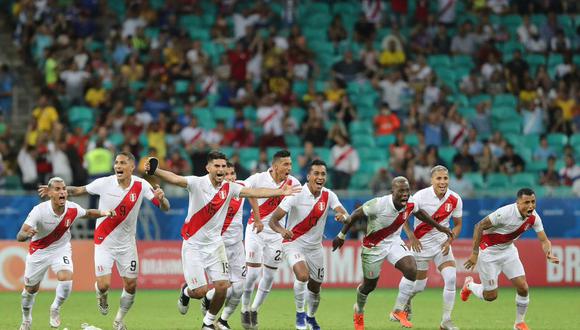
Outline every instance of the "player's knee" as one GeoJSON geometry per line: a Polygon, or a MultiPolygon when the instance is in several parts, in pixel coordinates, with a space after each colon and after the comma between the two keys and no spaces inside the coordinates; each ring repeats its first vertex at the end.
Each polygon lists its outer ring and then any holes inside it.
{"type": "Polygon", "coordinates": [[[517,288],[517,291],[518,295],[524,297],[528,296],[529,292],[529,288],[527,284],[525,284],[522,286],[517,288]]]}
{"type": "Polygon", "coordinates": [[[125,283],[124,288],[125,291],[130,294],[135,294],[137,286],[137,282],[135,281],[129,281],[125,283]]]}
{"type": "Polygon", "coordinates": [[[296,275],[296,279],[301,282],[305,282],[309,280],[309,276],[308,272],[299,272],[294,275],[296,275]]]}
{"type": "Polygon", "coordinates": [[[497,292],[495,291],[484,291],[483,296],[485,301],[493,301],[497,299],[497,292]]]}
{"type": "Polygon", "coordinates": [[[416,280],[417,272],[416,266],[413,264],[409,264],[409,266],[404,268],[403,273],[404,277],[411,281],[415,281],[416,280]]]}
{"type": "Polygon", "coordinates": [[[38,292],[39,288],[39,284],[32,286],[25,286],[25,291],[30,294],[34,294],[38,292]]]}
{"type": "Polygon", "coordinates": [[[308,290],[314,293],[318,293],[320,292],[321,284],[320,282],[315,281],[311,279],[309,279],[307,286],[308,290]]]}
{"type": "Polygon", "coordinates": [[[376,282],[374,281],[372,282],[364,282],[359,289],[360,292],[366,295],[367,295],[376,289],[376,282]]]}
{"type": "Polygon", "coordinates": [[[219,282],[214,282],[214,287],[217,293],[218,292],[226,292],[230,285],[231,284],[227,281],[217,281],[219,282]]]}

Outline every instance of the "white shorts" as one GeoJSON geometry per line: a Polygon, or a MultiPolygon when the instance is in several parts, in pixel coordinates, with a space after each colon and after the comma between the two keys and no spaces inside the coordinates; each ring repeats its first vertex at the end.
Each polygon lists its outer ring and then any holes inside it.
{"type": "Polygon", "coordinates": [[[27,255],[25,263],[24,282],[25,286],[34,286],[41,282],[49,268],[49,266],[54,273],[61,271],[69,271],[73,272],[73,264],[71,247],[68,245],[51,252],[39,250],[32,254],[27,255]]]}
{"type": "Polygon", "coordinates": [[[257,234],[253,231],[253,225],[248,225],[246,228],[245,242],[246,262],[263,264],[272,268],[278,268],[283,259],[282,252],[282,236],[277,233],[262,232],[257,234]]]}
{"type": "Polygon", "coordinates": [[[489,248],[480,252],[477,264],[477,269],[485,291],[490,291],[496,289],[498,286],[498,276],[502,271],[506,276],[510,280],[517,277],[524,276],[525,272],[519,257],[518,249],[513,246],[503,251],[490,251],[489,248]]]}
{"type": "Polygon", "coordinates": [[[375,279],[379,277],[382,264],[385,259],[394,266],[399,260],[407,256],[413,256],[404,243],[399,237],[389,244],[381,244],[371,248],[363,247],[361,252],[363,273],[364,277],[370,279],[375,279]]]}
{"type": "Polygon", "coordinates": [[[227,258],[229,264],[230,278],[230,282],[236,282],[243,281],[246,277],[246,271],[245,254],[243,242],[241,241],[231,245],[226,245],[225,247],[227,258]]]}
{"type": "Polygon", "coordinates": [[[325,271],[324,266],[324,251],[322,246],[314,248],[307,248],[295,243],[287,243],[283,245],[284,255],[289,266],[291,269],[297,262],[305,262],[309,271],[309,278],[317,282],[322,283],[324,279],[324,275],[325,271]]]}
{"type": "Polygon", "coordinates": [[[114,249],[101,245],[95,245],[94,255],[95,269],[96,276],[98,277],[111,274],[113,265],[115,262],[118,272],[121,277],[130,278],[137,278],[139,271],[139,260],[136,246],[131,246],[124,249],[114,249]]]}
{"type": "Polygon", "coordinates": [[[455,260],[451,246],[447,255],[443,255],[440,244],[431,244],[429,245],[423,245],[423,249],[419,252],[413,252],[417,265],[417,270],[427,271],[429,267],[429,262],[432,260],[437,268],[438,267],[445,262],[454,261],[455,260]]]}
{"type": "Polygon", "coordinates": [[[187,241],[183,241],[182,248],[182,262],[184,277],[189,289],[192,290],[207,285],[206,272],[210,281],[229,281],[230,277],[229,266],[224,245],[221,241],[217,244],[207,248],[202,248],[187,243],[187,241]]]}

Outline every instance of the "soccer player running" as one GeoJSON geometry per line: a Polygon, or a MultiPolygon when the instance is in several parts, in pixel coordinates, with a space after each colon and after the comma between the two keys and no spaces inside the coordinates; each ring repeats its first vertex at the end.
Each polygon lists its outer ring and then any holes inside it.
{"type": "MultiPolygon", "coordinates": [[[[116,155],[114,163],[114,175],[98,178],[85,186],[79,187],[67,186],[68,195],[75,196],[86,194],[99,195],[99,209],[115,209],[115,216],[104,217],[97,219],[94,235],[95,246],[94,255],[96,278],[97,307],[102,315],[107,315],[109,311],[108,299],[108,290],[110,286],[112,269],[114,262],[123,281],[123,289],[120,299],[120,305],[113,324],[114,330],[121,330],[126,329],[123,319],[134,304],[139,266],[135,236],[138,213],[144,198],[149,200],[163,211],[167,211],[170,206],[169,201],[165,198],[163,190],[158,187],[154,188],[145,180],[133,175],[135,167],[135,158],[130,152],[121,152],[116,155]]],[[[42,197],[45,187],[40,187],[39,192],[42,197]]]]}
{"type": "Polygon", "coordinates": [[[524,232],[531,227],[536,233],[548,262],[559,264],[559,259],[552,254],[551,244],[544,230],[540,216],[536,212],[536,199],[535,192],[529,188],[522,188],[517,193],[517,199],[515,203],[501,207],[476,224],[474,229],[472,254],[464,264],[465,268],[469,270],[476,266],[481,280],[481,284],[475,283],[472,277],[466,277],[461,293],[461,299],[466,302],[471,293],[480,299],[491,301],[496,300],[498,293],[498,275],[503,272],[516,288],[516,319],[514,325],[514,330],[525,330],[529,329],[524,320],[529,302],[528,287],[523,266],[519,258],[518,251],[513,242],[524,232]]]}
{"type": "MultiPolygon", "coordinates": [[[[241,316],[241,323],[244,328],[254,328],[258,326],[258,310],[271,290],[275,273],[282,260],[282,237],[271,229],[268,223],[273,213],[284,197],[262,198],[258,199],[260,220],[264,223],[264,231],[256,233],[255,216],[253,212],[247,224],[245,239],[247,274],[242,297],[241,316]],[[262,275],[258,285],[258,290],[251,306],[250,304],[253,291],[260,274],[262,275]]],[[[286,185],[300,187],[300,182],[295,178],[289,175],[292,168],[291,154],[286,150],[280,150],[273,155],[272,166],[268,171],[254,174],[245,180],[246,186],[256,188],[276,188],[286,185]]]]}
{"type": "MultiPolygon", "coordinates": [[[[296,188],[286,184],[276,189],[252,188],[244,187],[238,183],[225,181],[226,165],[226,157],[222,152],[213,151],[208,154],[208,161],[206,167],[208,174],[202,177],[192,176],[181,176],[166,170],[156,169],[153,174],[167,182],[185,188],[189,191],[189,203],[188,214],[181,231],[183,240],[182,251],[182,260],[184,275],[186,282],[180,291],[180,297],[178,301],[178,308],[181,314],[187,314],[190,298],[202,299],[209,290],[206,278],[207,274],[215,289],[213,296],[203,320],[202,329],[215,329],[214,325],[217,314],[224,303],[229,285],[229,265],[225,248],[221,233],[231,199],[248,197],[259,198],[266,198],[291,195],[300,192],[300,187],[296,188]]],[[[145,169],[150,172],[150,162],[146,163],[145,169]]]]}
{"type": "MultiPolygon", "coordinates": [[[[229,279],[232,285],[227,289],[226,298],[223,311],[216,324],[218,329],[224,330],[231,329],[228,323],[228,319],[233,313],[239,304],[243,291],[243,284],[246,276],[245,253],[243,242],[243,225],[242,221],[244,198],[233,197],[229,203],[224,223],[221,230],[222,239],[223,239],[230,271],[229,279]]],[[[229,182],[235,182],[245,187],[244,181],[237,181],[237,176],[234,165],[230,161],[226,162],[225,180],[229,182]]],[[[215,289],[210,289],[202,300],[202,314],[206,314],[215,293],[215,289]]],[[[262,227],[256,226],[259,232],[264,226],[259,222],[262,227]]],[[[251,206],[257,211],[257,204],[251,206]]]]}
{"type": "MultiPolygon", "coordinates": [[[[459,330],[450,319],[454,304],[456,291],[456,265],[451,246],[452,239],[425,223],[415,219],[413,232],[408,229],[408,223],[404,224],[404,229],[411,242],[411,246],[417,265],[417,276],[412,294],[406,307],[407,318],[411,320],[411,300],[413,296],[425,289],[427,281],[427,273],[430,261],[434,262],[444,280],[443,301],[443,312],[440,330],[459,330]]],[[[458,237],[461,231],[462,219],[462,199],[458,194],[448,189],[449,183],[449,173],[446,167],[438,165],[431,169],[431,180],[432,186],[421,190],[414,194],[413,199],[418,208],[425,211],[437,222],[446,227],[450,227],[450,218],[454,223],[453,237],[458,237]]]]}
{"type": "Polygon", "coordinates": [[[50,200],[41,203],[32,209],[17,235],[17,240],[21,242],[31,239],[25,264],[24,283],[25,287],[22,293],[22,323],[19,330],[31,330],[33,304],[41,281],[50,267],[57,276],[58,281],[55,298],[50,308],[50,315],[49,322],[51,327],[57,328],[61,325],[60,316],[60,308],[69,296],[72,290],[73,266],[71,246],[70,242],[71,238],[70,227],[77,218],[95,218],[115,215],[114,211],[103,211],[92,209],[86,210],[75,203],[67,200],[68,196],[64,180],[59,177],[54,177],[49,180],[46,192],[50,200]]]}
{"type": "Polygon", "coordinates": [[[319,330],[320,328],[315,318],[320,300],[320,288],[324,278],[324,270],[322,241],[328,210],[331,209],[335,211],[335,219],[343,223],[347,218],[348,214],[338,199],[335,193],[324,187],[327,179],[327,170],[326,163],[321,160],[314,160],[310,165],[306,183],[299,194],[284,199],[275,211],[269,223],[271,229],[283,236],[283,251],[286,258],[295,275],[294,290],[296,309],[296,329],[304,329],[319,330]],[[283,218],[288,214],[286,229],[280,225],[279,221],[283,218]],[[305,313],[305,300],[308,308],[305,313]]]}
{"type": "Polygon", "coordinates": [[[434,221],[424,210],[420,210],[410,195],[410,187],[408,181],[405,177],[400,176],[392,179],[392,194],[376,198],[366,202],[352,213],[337,236],[333,241],[333,251],[343,246],[346,234],[354,222],[367,220],[366,235],[363,240],[363,244],[361,256],[364,279],[362,284],[357,289],[357,298],[354,308],[354,326],[356,330],[364,330],[364,308],[368,295],[376,288],[382,264],[385,259],[403,273],[403,278],[399,286],[399,291],[394,308],[390,315],[391,320],[400,322],[401,326],[408,328],[412,327],[403,308],[412,294],[417,271],[415,259],[402,240],[400,236],[403,224],[412,213],[417,218],[451,237],[454,236],[450,229],[434,221]]]}

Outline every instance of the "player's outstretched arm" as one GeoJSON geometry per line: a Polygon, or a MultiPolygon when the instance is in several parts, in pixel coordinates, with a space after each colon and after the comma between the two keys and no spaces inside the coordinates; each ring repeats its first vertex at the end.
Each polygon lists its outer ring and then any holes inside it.
{"type": "Polygon", "coordinates": [[[539,231],[541,232],[537,232],[537,236],[540,241],[542,245],[542,248],[545,254],[548,261],[555,264],[559,264],[559,258],[555,257],[552,253],[552,250],[551,243],[546,234],[545,231],[539,231]]]}
{"type": "Polygon", "coordinates": [[[448,228],[444,226],[443,226],[434,220],[432,218],[428,213],[421,209],[414,213],[414,214],[416,218],[423,222],[424,222],[433,227],[437,230],[446,234],[448,237],[453,238],[454,236],[453,232],[448,228]]]}
{"type": "Polygon", "coordinates": [[[279,207],[277,207],[277,208],[274,212],[269,222],[269,227],[270,225],[271,229],[280,234],[281,234],[284,239],[291,239],[293,236],[293,232],[282,227],[279,222],[279,221],[288,213],[279,207]]]}
{"type": "Polygon", "coordinates": [[[281,196],[290,196],[296,194],[300,192],[302,188],[301,186],[293,186],[286,184],[281,188],[276,189],[264,188],[242,188],[239,195],[240,197],[263,198],[267,198],[281,196]]]}
{"type": "Polygon", "coordinates": [[[333,241],[333,251],[341,248],[344,243],[345,238],[353,223],[363,220],[367,218],[362,208],[363,207],[359,207],[349,216],[343,225],[342,229],[337,235],[337,236],[333,241]]]}
{"type": "Polygon", "coordinates": [[[25,224],[23,224],[21,228],[16,237],[17,241],[22,242],[26,241],[35,235],[37,232],[34,228],[29,225],[25,224]]]}
{"type": "Polygon", "coordinates": [[[339,206],[333,209],[335,213],[335,220],[339,222],[345,224],[348,219],[348,212],[341,206],[339,206]]]}
{"type": "Polygon", "coordinates": [[[474,268],[477,262],[479,251],[479,247],[483,233],[483,231],[489,229],[493,227],[493,225],[489,217],[487,217],[477,223],[474,228],[473,240],[472,253],[468,260],[464,264],[465,268],[469,270],[474,268]]]}
{"type": "Polygon", "coordinates": [[[263,230],[264,226],[263,221],[262,223],[259,209],[259,205],[257,199],[253,198],[249,198],[247,199],[252,209],[253,213],[253,225],[256,232],[256,233],[260,233],[263,230]]]}
{"type": "Polygon", "coordinates": [[[113,210],[104,211],[96,209],[87,209],[86,215],[81,218],[89,218],[91,219],[103,217],[112,217],[116,215],[116,212],[113,210]]]}
{"type": "MultiPolygon", "coordinates": [[[[158,168],[154,171],[154,175],[171,184],[179,186],[185,188],[187,187],[187,178],[183,176],[178,175],[170,171],[165,170],[158,168]]],[[[146,171],[148,166],[147,164],[149,163],[146,163],[146,171]]]]}

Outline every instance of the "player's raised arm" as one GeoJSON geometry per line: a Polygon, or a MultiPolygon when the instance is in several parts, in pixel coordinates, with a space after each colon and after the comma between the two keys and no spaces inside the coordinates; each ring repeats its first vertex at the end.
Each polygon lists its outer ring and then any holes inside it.
{"type": "Polygon", "coordinates": [[[290,196],[300,192],[302,188],[301,186],[294,186],[286,184],[282,187],[277,189],[263,188],[242,188],[240,192],[239,196],[244,198],[248,197],[259,198],[267,198],[281,196],[290,196]]]}
{"type": "Polygon", "coordinates": [[[433,227],[437,230],[446,234],[448,237],[453,238],[454,236],[453,232],[448,228],[444,226],[443,226],[434,220],[432,218],[428,213],[423,210],[419,209],[418,211],[414,213],[415,217],[421,221],[426,223],[433,227]]]}
{"type": "Polygon", "coordinates": [[[469,270],[475,267],[478,258],[479,252],[479,247],[483,233],[483,231],[489,229],[493,227],[493,225],[489,217],[487,217],[477,223],[474,228],[473,241],[472,253],[468,260],[464,264],[465,268],[469,270]]]}
{"type": "Polygon", "coordinates": [[[169,183],[185,188],[187,187],[187,178],[183,176],[178,175],[170,171],[164,170],[157,167],[156,163],[157,159],[152,157],[150,157],[145,163],[145,172],[151,175],[154,175],[169,183]]]}
{"type": "Polygon", "coordinates": [[[164,192],[159,185],[155,185],[152,189],[153,195],[154,193],[154,199],[159,203],[155,202],[153,203],[161,209],[161,210],[165,212],[169,210],[170,206],[170,202],[169,201],[165,196],[164,192]]]}
{"type": "Polygon", "coordinates": [[[247,199],[252,209],[253,215],[253,224],[254,228],[257,234],[258,233],[262,232],[264,225],[261,219],[258,202],[256,198],[249,198],[247,199]]]}
{"type": "MultiPolygon", "coordinates": [[[[83,195],[88,193],[85,186],[78,187],[74,186],[67,186],[66,189],[69,196],[78,196],[83,195]]],[[[47,196],[48,192],[48,185],[39,185],[38,189],[37,189],[39,197],[44,198],[47,196]]]]}
{"type": "Polygon", "coordinates": [[[540,242],[541,242],[542,248],[545,254],[548,261],[555,264],[559,264],[559,258],[553,256],[552,251],[551,243],[546,234],[545,231],[539,231],[538,233],[537,231],[537,236],[540,242]]]}
{"type": "Polygon", "coordinates": [[[286,211],[279,207],[277,207],[277,208],[274,212],[269,222],[269,227],[270,225],[271,229],[280,234],[281,234],[284,239],[289,239],[293,237],[293,232],[282,227],[279,222],[287,213],[286,211]]]}
{"type": "Polygon", "coordinates": [[[17,241],[22,242],[26,241],[35,235],[37,232],[33,227],[27,224],[23,224],[21,228],[16,237],[17,241]]]}
{"type": "Polygon", "coordinates": [[[363,210],[363,207],[361,206],[354,211],[345,221],[341,230],[337,235],[337,236],[333,241],[333,251],[341,248],[344,243],[345,238],[353,223],[366,219],[367,217],[363,210]]]}
{"type": "Polygon", "coordinates": [[[94,219],[92,218],[109,217],[114,217],[117,213],[113,210],[104,211],[96,209],[88,209],[87,208],[86,213],[83,217],[80,218],[89,218],[94,219]]]}

